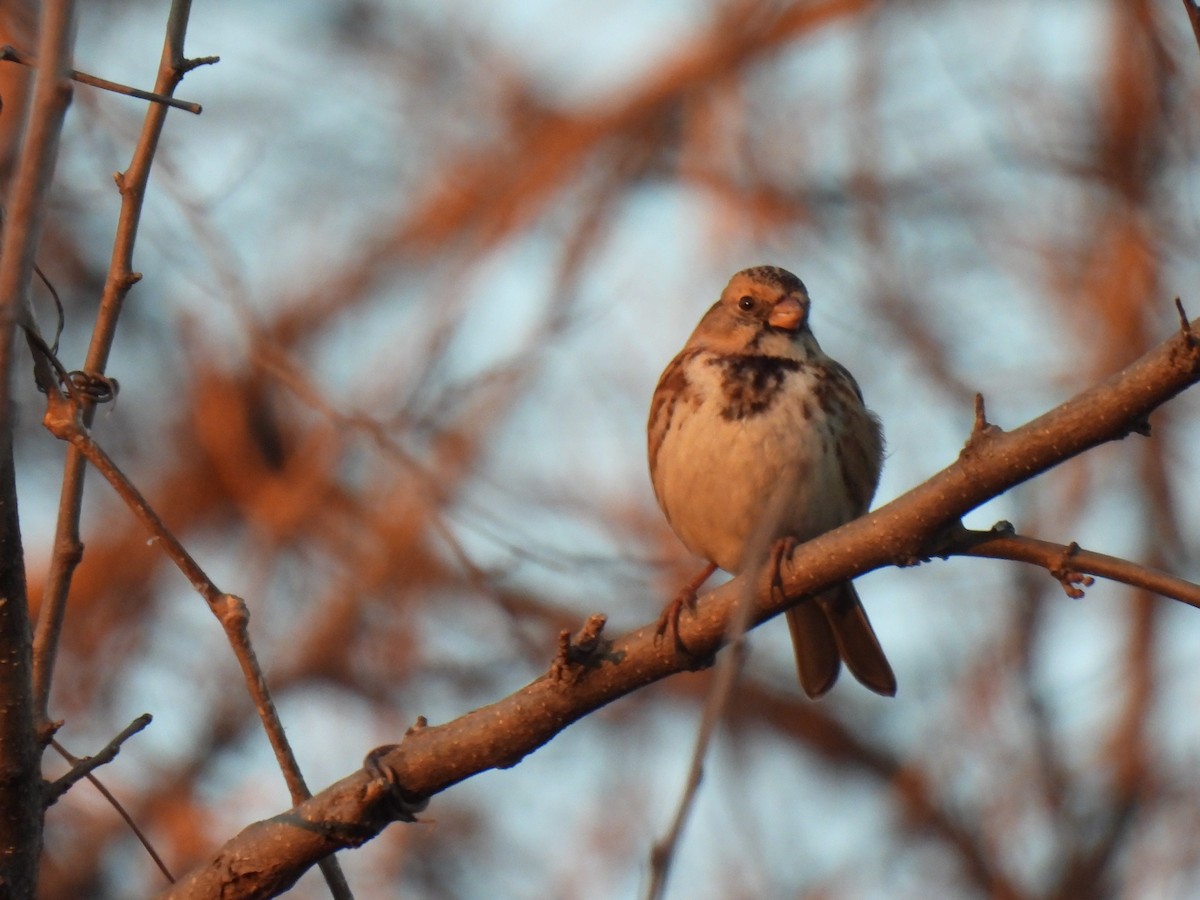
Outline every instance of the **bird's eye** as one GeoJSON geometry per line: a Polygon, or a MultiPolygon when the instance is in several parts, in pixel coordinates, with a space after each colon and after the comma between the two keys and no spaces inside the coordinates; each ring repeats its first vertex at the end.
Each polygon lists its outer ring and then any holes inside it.
{"type": "Polygon", "coordinates": [[[753,298],[748,295],[743,295],[738,301],[739,308],[744,311],[749,311],[753,309],[755,304],[753,298]]]}

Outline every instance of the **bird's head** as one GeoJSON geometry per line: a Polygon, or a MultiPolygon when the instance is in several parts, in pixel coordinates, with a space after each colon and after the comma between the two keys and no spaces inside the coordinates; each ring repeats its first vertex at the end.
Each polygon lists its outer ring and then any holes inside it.
{"type": "Polygon", "coordinates": [[[733,276],[723,291],[720,298],[704,317],[694,333],[691,343],[701,343],[715,350],[733,353],[756,353],[785,356],[793,354],[795,345],[811,337],[808,327],[809,299],[805,285],[791,272],[775,266],[760,266],[740,271],[733,276]]]}

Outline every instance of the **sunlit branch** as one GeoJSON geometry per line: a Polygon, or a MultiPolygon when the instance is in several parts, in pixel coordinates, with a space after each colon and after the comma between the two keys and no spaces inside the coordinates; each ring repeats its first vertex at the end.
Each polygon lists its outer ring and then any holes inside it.
{"type": "Polygon", "coordinates": [[[1200,586],[1162,571],[1124,559],[1083,549],[1076,544],[1059,544],[1016,534],[1009,530],[1000,529],[986,532],[965,531],[947,546],[947,555],[973,556],[1023,562],[1043,568],[1063,584],[1068,594],[1077,598],[1082,596],[1082,587],[1089,586],[1080,577],[1097,576],[1147,590],[1158,595],[1200,608],[1200,586]]]}
{"type": "MultiPolygon", "coordinates": [[[[444,724],[411,730],[400,744],[372,751],[365,767],[287,813],[250,826],[226,844],[210,861],[187,875],[167,896],[186,897],[217,889],[228,865],[253,859],[255,876],[240,883],[247,897],[265,897],[290,884],[307,868],[334,851],[366,842],[401,811],[415,809],[424,799],[487,769],[511,767],[574,722],[615,699],[711,658],[726,641],[748,593],[755,598],[749,619],[756,624],[783,613],[797,600],[881,566],[913,564],[951,546],[963,514],[1031,477],[1100,444],[1145,430],[1150,412],[1200,380],[1200,350],[1192,336],[1198,320],[1109,379],[1013,431],[977,428],[967,449],[953,463],[917,487],[878,510],[798,547],[780,569],[783,591],[776,590],[772,571],[749,571],[703,596],[694,614],[680,617],[679,635],[688,653],[669,641],[658,641],[654,624],[596,646],[593,663],[582,667],[576,678],[564,679],[556,668],[510,696],[444,724]]],[[[1104,563],[1101,559],[1078,562],[1069,547],[1053,546],[1057,571],[1104,563]]]]}
{"type": "MultiPolygon", "coordinates": [[[[204,600],[221,623],[236,657],[294,802],[301,803],[311,796],[278,715],[248,633],[248,611],[242,598],[221,591],[157,514],[147,500],[92,437],[82,423],[80,408],[72,396],[53,391],[48,394],[47,410],[43,422],[47,429],[59,439],[69,442],[109,483],[204,600]]],[[[322,859],[319,863],[336,899],[349,897],[349,890],[336,859],[322,859]]]]}

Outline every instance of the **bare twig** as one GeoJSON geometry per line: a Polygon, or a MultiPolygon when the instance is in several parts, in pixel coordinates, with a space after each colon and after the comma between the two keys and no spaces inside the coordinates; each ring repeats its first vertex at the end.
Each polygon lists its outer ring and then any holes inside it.
{"type": "MultiPolygon", "coordinates": [[[[202,106],[197,103],[182,100],[163,94],[143,90],[115,82],[72,69],[69,73],[69,77],[76,82],[109,91],[177,108],[197,115],[202,112],[202,106]]],[[[0,61],[8,61],[36,69],[37,65],[35,57],[10,45],[2,45],[0,49],[0,61]]]]}
{"type": "Polygon", "coordinates": [[[1176,310],[1179,316],[1180,320],[1181,333],[1188,339],[1189,344],[1194,344],[1196,341],[1196,337],[1183,305],[1181,298],[1176,297],[1174,302],[1176,310]]]}
{"type": "Polygon", "coordinates": [[[988,422],[986,415],[985,399],[982,393],[975,393],[974,398],[974,420],[971,432],[960,454],[965,455],[975,452],[983,441],[992,435],[1001,431],[998,426],[988,422]]]}
{"type": "Polygon", "coordinates": [[[255,705],[276,755],[294,801],[311,797],[284,731],[251,642],[248,631],[249,613],[243,599],[231,594],[223,594],[211,605],[226,632],[242,670],[255,705]]]}
{"type": "MultiPolygon", "coordinates": [[[[109,481],[122,499],[206,602],[222,624],[238,662],[294,803],[300,803],[312,797],[284,731],[249,637],[248,628],[249,614],[241,598],[222,592],[162,520],[144,497],[107,454],[94,440],[83,425],[80,407],[73,398],[53,391],[48,397],[47,411],[43,421],[47,429],[58,438],[68,442],[109,481]]],[[[332,857],[319,861],[334,898],[349,898],[351,894],[336,859],[332,857]]]]}
{"type": "MultiPolygon", "coordinates": [[[[123,743],[135,734],[146,728],[152,722],[152,716],[146,713],[139,716],[120,732],[99,752],[93,756],[81,758],[69,758],[73,765],[69,772],[45,786],[44,797],[46,806],[50,806],[77,782],[90,775],[99,767],[107,764],[116,758],[123,743]]],[[[58,747],[60,753],[70,757],[63,748],[58,747]]]]}
{"type": "MultiPolygon", "coordinates": [[[[744,620],[742,630],[730,643],[728,652],[720,657],[711,688],[707,694],[702,717],[698,730],[687,777],[674,816],[666,834],[652,845],[650,856],[650,879],[646,895],[649,900],[659,900],[665,893],[668,877],[678,844],[695,802],[703,776],[704,763],[717,727],[727,706],[745,659],[744,620]]],[[[748,620],[746,613],[751,607],[751,603],[742,604],[740,619],[748,620]]]]}
{"type": "Polygon", "coordinates": [[[69,443],[105,477],[191,584],[210,606],[215,608],[223,595],[221,591],[156,513],[144,497],[106,453],[93,439],[82,422],[81,410],[71,397],[55,392],[49,395],[43,424],[54,436],[69,443]]]}
{"type": "MultiPolygon", "coordinates": [[[[729,651],[718,659],[712,684],[707,694],[687,777],[671,824],[666,834],[652,846],[650,854],[650,879],[646,894],[647,900],[657,900],[664,896],[668,878],[678,845],[698,794],[703,774],[704,763],[718,724],[722,719],[743,665],[745,656],[745,634],[751,624],[751,612],[755,605],[753,582],[747,581],[742,584],[742,595],[729,624],[726,639],[729,651]]],[[[779,551],[789,545],[787,541],[776,543],[769,539],[783,511],[784,496],[780,494],[769,508],[764,510],[762,522],[747,545],[748,570],[759,568],[768,560],[777,565],[779,551]]],[[[694,593],[713,570],[708,567],[705,578],[687,587],[694,593]]]]}
{"type": "MultiPolygon", "coordinates": [[[[133,252],[142,210],[145,191],[161,131],[166,120],[167,106],[155,103],[147,109],[142,129],[128,169],[117,178],[121,193],[121,206],[109,269],[83,371],[103,376],[125,295],[141,276],[132,269],[133,252]]],[[[64,470],[53,551],[34,636],[34,692],[39,731],[45,732],[49,726],[48,705],[57,648],[72,578],[83,552],[79,529],[86,463],[77,448],[69,447],[64,470]]],[[[183,47],[190,8],[190,0],[172,0],[154,93],[170,96],[187,70],[183,47]]],[[[90,427],[95,407],[84,405],[82,424],[90,427]]]]}
{"type": "Polygon", "coordinates": [[[1141,588],[1200,609],[1200,586],[1162,571],[1119,558],[1079,548],[1077,544],[1065,545],[1013,534],[998,535],[994,532],[965,532],[955,547],[948,549],[948,555],[974,556],[1023,562],[1042,567],[1061,581],[1066,575],[1097,576],[1141,588]]]}
{"type": "Polygon", "coordinates": [[[62,302],[53,284],[35,263],[34,272],[52,296],[56,310],[56,325],[54,338],[50,345],[52,353],[57,353],[59,341],[65,324],[64,310],[62,302]]]}
{"type": "MultiPolygon", "coordinates": [[[[120,802],[94,774],[89,773],[85,777],[89,782],[110,804],[126,824],[162,873],[168,882],[172,883],[176,880],[173,875],[153,846],[129,813],[120,802]]],[[[70,753],[56,740],[51,740],[51,745],[65,760],[74,765],[80,761],[70,753]]]]}

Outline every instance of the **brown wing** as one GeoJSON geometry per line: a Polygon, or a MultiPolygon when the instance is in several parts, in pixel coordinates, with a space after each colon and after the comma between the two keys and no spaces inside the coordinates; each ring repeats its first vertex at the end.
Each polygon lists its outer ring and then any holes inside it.
{"type": "Polygon", "coordinates": [[[866,513],[877,487],[882,465],[884,444],[880,420],[864,406],[861,392],[855,380],[846,368],[833,360],[829,360],[833,376],[828,381],[829,398],[834,406],[841,409],[849,423],[838,435],[837,453],[844,485],[859,515],[866,513]]]}
{"type": "Polygon", "coordinates": [[[648,437],[648,455],[650,470],[653,479],[658,453],[669,427],[677,405],[686,399],[688,392],[688,381],[685,369],[690,359],[702,351],[697,348],[684,348],[667,366],[661,375],[652,398],[647,429],[648,437]]]}

